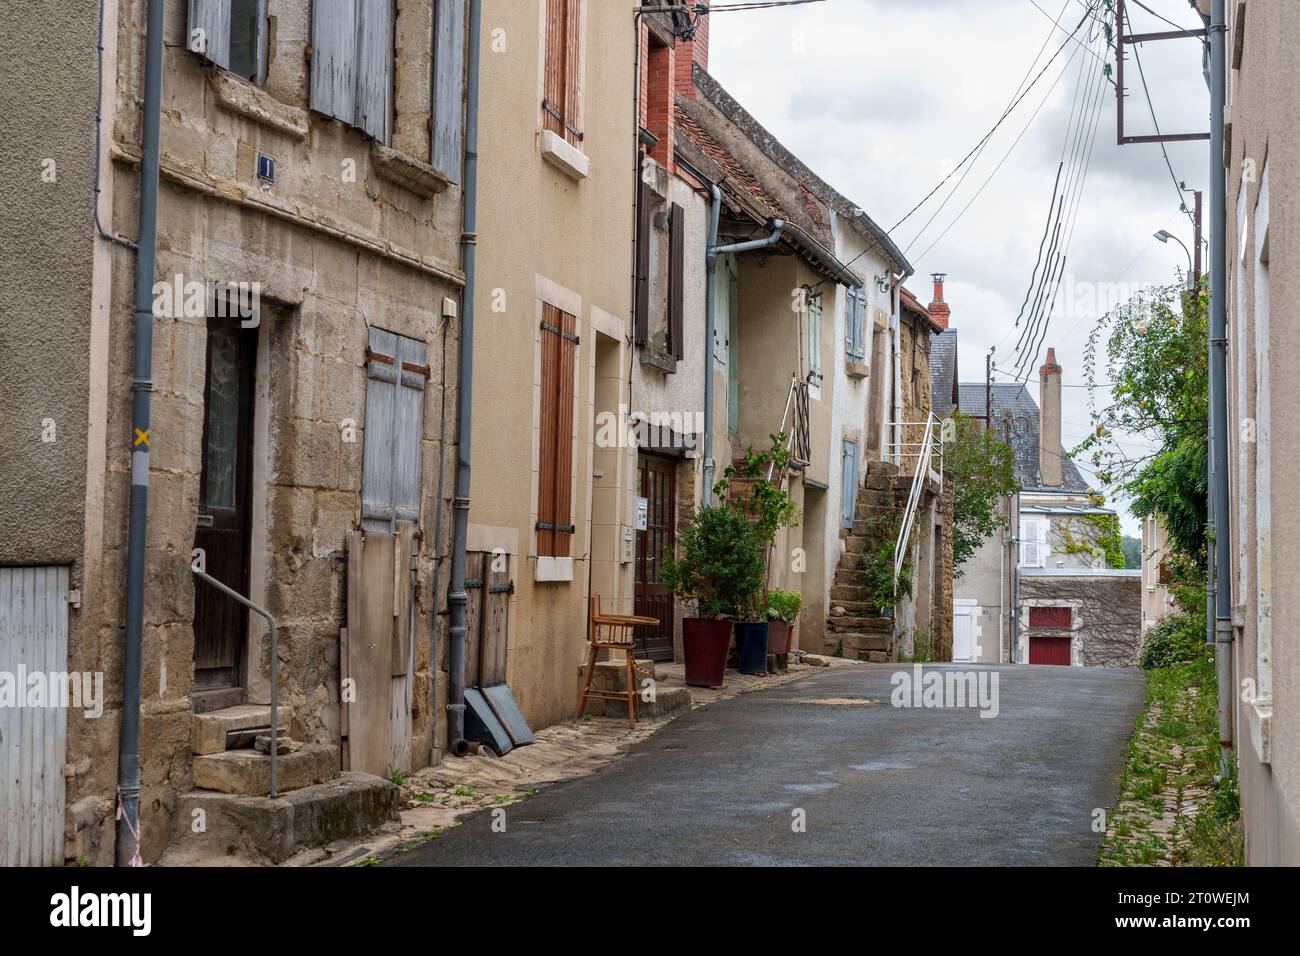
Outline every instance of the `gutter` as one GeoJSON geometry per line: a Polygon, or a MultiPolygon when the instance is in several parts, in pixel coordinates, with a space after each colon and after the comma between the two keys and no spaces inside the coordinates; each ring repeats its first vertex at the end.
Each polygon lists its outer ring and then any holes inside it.
{"type": "Polygon", "coordinates": [[[453,507],[452,567],[448,598],[450,625],[448,693],[448,747],[454,755],[463,756],[469,751],[464,732],[464,711],[467,595],[465,581],[467,534],[470,499],[473,380],[474,311],[477,236],[476,231],[480,50],[482,0],[469,0],[466,115],[462,209],[462,267],[465,274],[465,284],[462,295],[462,320],[458,351],[459,359],[457,439],[457,468],[453,507]]]}
{"type": "Polygon", "coordinates": [[[149,445],[153,339],[152,289],[155,275],[160,157],[160,121],[163,69],[165,0],[148,0],[145,46],[145,68],[133,333],[132,442],[127,561],[128,568],[123,655],[123,692],[118,759],[116,862],[119,866],[141,866],[139,825],[142,640],[150,456],[149,445]]]}

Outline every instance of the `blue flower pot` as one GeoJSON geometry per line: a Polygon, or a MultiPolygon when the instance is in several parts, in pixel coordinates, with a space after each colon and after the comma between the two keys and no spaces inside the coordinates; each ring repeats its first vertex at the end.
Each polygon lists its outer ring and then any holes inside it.
{"type": "Polygon", "coordinates": [[[734,627],[738,656],[738,670],[745,674],[756,675],[767,674],[768,635],[768,622],[735,622],[734,627]]]}

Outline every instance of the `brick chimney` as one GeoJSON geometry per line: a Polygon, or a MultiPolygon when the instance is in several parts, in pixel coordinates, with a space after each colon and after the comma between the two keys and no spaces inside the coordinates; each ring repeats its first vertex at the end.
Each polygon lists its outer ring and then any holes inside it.
{"type": "Polygon", "coordinates": [[[678,41],[675,50],[675,91],[686,98],[694,98],[695,94],[692,72],[692,64],[698,64],[704,71],[708,70],[709,32],[711,16],[691,14],[695,38],[689,41],[678,41]]]}
{"type": "Polygon", "coordinates": [[[1059,487],[1062,483],[1062,445],[1061,436],[1062,368],[1056,361],[1054,348],[1049,348],[1045,362],[1040,369],[1040,437],[1039,460],[1042,487],[1059,487]]]}
{"type": "Polygon", "coordinates": [[[935,273],[932,277],[934,284],[933,299],[927,308],[932,320],[943,329],[947,330],[949,326],[950,310],[943,297],[943,285],[947,274],[935,273]]]}

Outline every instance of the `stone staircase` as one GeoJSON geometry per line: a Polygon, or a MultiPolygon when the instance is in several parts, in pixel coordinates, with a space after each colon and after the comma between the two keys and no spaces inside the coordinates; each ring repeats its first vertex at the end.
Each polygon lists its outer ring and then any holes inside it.
{"type": "Polygon", "coordinates": [[[879,663],[897,660],[897,650],[893,618],[880,617],[870,598],[863,576],[863,555],[885,544],[879,520],[893,508],[904,507],[911,479],[899,476],[899,466],[884,462],[870,461],[858,491],[854,523],[851,529],[840,532],[845,545],[832,584],[825,640],[826,653],[831,654],[839,647],[843,657],[879,663]]]}
{"type": "Polygon", "coordinates": [[[243,704],[192,717],[192,790],[178,796],[172,842],[162,858],[163,865],[246,864],[279,864],[305,848],[366,834],[398,819],[400,788],[390,781],[369,774],[340,771],[340,748],[329,744],[300,744],[289,739],[291,711],[288,707],[278,708],[276,733],[278,798],[270,799],[271,707],[243,704]]]}

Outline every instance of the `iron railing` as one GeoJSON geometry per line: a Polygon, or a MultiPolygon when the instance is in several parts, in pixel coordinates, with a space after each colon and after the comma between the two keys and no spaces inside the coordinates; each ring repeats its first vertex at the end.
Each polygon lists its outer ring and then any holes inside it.
{"type": "Polygon", "coordinates": [[[928,413],[924,422],[911,422],[891,423],[891,434],[894,424],[898,426],[899,442],[891,442],[888,446],[892,455],[902,463],[915,459],[913,477],[906,506],[896,542],[893,579],[896,594],[899,575],[906,558],[905,545],[909,539],[924,486],[931,472],[931,464],[938,452],[938,480],[941,491],[943,486],[942,444],[940,440],[942,432],[942,424],[933,413],[928,413]],[[922,430],[920,440],[915,442],[906,441],[908,428],[922,430]]]}
{"type": "MultiPolygon", "coordinates": [[[[792,379],[779,431],[787,437],[787,444],[790,454],[790,465],[799,468],[804,468],[811,464],[810,415],[808,382],[797,379],[792,379]]],[[[768,480],[773,479],[774,463],[769,466],[768,480]]]]}

